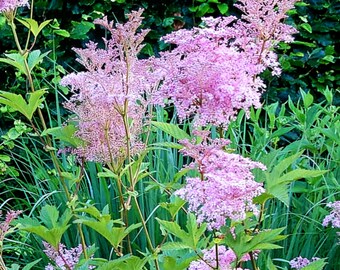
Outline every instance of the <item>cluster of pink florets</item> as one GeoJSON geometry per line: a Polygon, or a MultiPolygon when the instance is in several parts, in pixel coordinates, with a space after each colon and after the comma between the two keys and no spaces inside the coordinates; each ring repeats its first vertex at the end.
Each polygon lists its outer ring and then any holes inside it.
{"type": "MultiPolygon", "coordinates": [[[[218,246],[217,255],[218,253],[218,258],[216,258],[216,248],[215,246],[208,250],[203,250],[203,260],[199,260],[191,262],[189,268],[187,269],[192,270],[207,270],[216,269],[217,265],[217,259],[219,268],[217,269],[230,270],[241,270],[241,268],[234,268],[232,267],[232,263],[236,261],[236,256],[234,252],[230,249],[228,249],[224,246],[218,246]]],[[[240,260],[242,261],[246,261],[250,260],[249,256],[247,255],[240,260]]]]}
{"type": "Polygon", "coordinates": [[[135,155],[145,148],[139,137],[142,132],[143,121],[147,105],[147,98],[159,81],[154,81],[148,61],[138,59],[137,55],[143,47],[141,43],[148,31],[137,31],[142,21],[141,10],[129,13],[129,21],[125,24],[114,24],[106,19],[96,20],[95,23],[105,27],[111,34],[111,38],[104,41],[105,49],[98,48],[97,44],[90,42],[85,49],[75,49],[79,57],[78,61],[86,68],[86,72],[73,73],[63,78],[61,84],[70,86],[74,94],[64,106],[75,113],[79,129],[76,135],[86,143],[77,149],[76,153],[90,161],[109,162],[119,163],[127,158],[126,144],[130,144],[130,155],[135,155]],[[128,130],[123,121],[124,116],[128,118],[129,125],[128,130]]]}
{"type": "Polygon", "coordinates": [[[289,262],[290,266],[294,269],[299,270],[308,265],[312,262],[319,260],[319,258],[315,257],[314,257],[310,260],[306,258],[300,256],[293,259],[289,262]]]}
{"type": "Polygon", "coordinates": [[[0,13],[13,11],[14,10],[19,7],[26,6],[28,6],[29,5],[28,0],[0,0],[0,13]]]}
{"type": "Polygon", "coordinates": [[[271,68],[275,75],[280,74],[279,64],[276,55],[272,50],[280,41],[289,42],[293,41],[292,34],[297,32],[293,27],[286,25],[281,21],[286,17],[285,13],[294,6],[295,0],[276,1],[270,0],[256,2],[245,0],[241,0],[238,6],[244,13],[243,20],[237,20],[236,17],[203,18],[205,27],[201,28],[197,27],[190,30],[183,29],[172,33],[162,38],[167,42],[175,45],[173,51],[162,53],[163,67],[166,71],[160,90],[160,97],[169,97],[171,102],[175,104],[179,118],[193,117],[195,125],[213,124],[219,126],[226,126],[242,108],[247,114],[251,106],[260,107],[260,97],[265,87],[264,82],[257,76],[267,68],[271,68]]]}
{"type": "Polygon", "coordinates": [[[334,228],[340,228],[340,201],[336,201],[334,202],[328,203],[327,206],[328,207],[332,209],[330,214],[325,217],[322,224],[325,227],[330,225],[334,228]]]}
{"type": "MultiPolygon", "coordinates": [[[[57,269],[66,270],[73,270],[78,263],[83,252],[82,246],[81,244],[76,247],[67,250],[64,244],[59,244],[59,250],[57,250],[47,243],[43,241],[43,244],[45,248],[44,252],[55,264],[55,266],[51,265],[53,264],[48,264],[45,268],[45,270],[53,270],[57,269]]],[[[94,269],[95,268],[90,266],[89,270],[90,269],[94,269]]]]}
{"type": "Polygon", "coordinates": [[[186,179],[186,185],[174,193],[189,202],[189,211],[194,212],[197,216],[198,223],[207,222],[209,229],[218,229],[225,224],[227,218],[238,221],[246,219],[246,214],[249,210],[257,214],[257,207],[252,203],[253,198],[264,192],[262,184],[255,181],[251,170],[255,168],[266,169],[264,165],[260,163],[252,161],[239,155],[226,152],[223,148],[226,140],[213,140],[203,137],[202,143],[197,144],[187,141],[181,142],[184,146],[183,153],[195,159],[195,162],[191,166],[197,168],[201,177],[189,178],[186,179]]]}

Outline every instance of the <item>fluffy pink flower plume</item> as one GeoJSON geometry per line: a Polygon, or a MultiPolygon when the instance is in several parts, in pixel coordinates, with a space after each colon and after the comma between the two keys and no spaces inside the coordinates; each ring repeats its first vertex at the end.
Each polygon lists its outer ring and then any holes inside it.
{"type": "Polygon", "coordinates": [[[79,56],[78,61],[86,68],[86,72],[73,73],[63,78],[61,84],[71,86],[74,94],[64,107],[75,113],[79,129],[76,135],[84,141],[86,145],[77,149],[76,153],[90,161],[109,162],[115,161],[119,163],[127,157],[126,145],[128,140],[131,148],[131,155],[139,153],[144,147],[139,138],[141,132],[147,104],[147,98],[159,83],[153,77],[150,66],[150,62],[146,60],[138,60],[137,55],[142,48],[141,43],[148,31],[144,30],[138,31],[142,21],[142,9],[129,13],[127,23],[114,25],[105,18],[94,21],[111,32],[111,39],[104,40],[105,48],[101,50],[96,43],[90,42],[85,49],[74,49],[79,56]],[[130,123],[128,134],[123,122],[124,117],[128,118],[130,123]],[[129,140],[127,139],[129,133],[129,140]]]}
{"type": "MultiPolygon", "coordinates": [[[[54,262],[57,267],[57,268],[51,264],[48,264],[45,268],[45,270],[54,270],[59,269],[64,270],[69,269],[73,270],[78,263],[81,255],[82,255],[83,251],[82,246],[81,244],[74,248],[68,249],[67,250],[64,244],[59,244],[59,250],[55,250],[52,246],[45,242],[43,242],[43,244],[45,248],[44,253],[54,262]]],[[[95,267],[90,265],[89,269],[94,269],[95,267]]]]}
{"type": "Polygon", "coordinates": [[[195,161],[190,166],[195,166],[200,173],[201,177],[189,178],[186,179],[187,183],[184,187],[175,192],[175,194],[188,201],[189,206],[187,210],[196,213],[198,223],[207,222],[210,230],[215,229],[219,229],[224,226],[227,218],[234,220],[245,220],[247,211],[253,211],[256,215],[258,211],[252,200],[254,198],[264,192],[262,184],[255,181],[251,170],[255,168],[266,169],[264,165],[260,163],[252,161],[237,154],[228,153],[222,148],[226,145],[226,140],[211,140],[207,138],[207,134],[203,134],[203,141],[199,144],[195,144],[189,141],[183,141],[184,149],[181,151],[186,155],[192,157],[195,161]]]}
{"type": "Polygon", "coordinates": [[[25,6],[29,6],[28,0],[0,0],[0,13],[13,11],[14,10],[19,7],[25,6]]]}
{"type": "Polygon", "coordinates": [[[328,203],[327,206],[328,207],[332,209],[330,214],[325,217],[322,224],[325,227],[329,225],[330,225],[334,228],[340,228],[340,201],[336,201],[332,203],[328,203]]]}
{"type": "MultiPolygon", "coordinates": [[[[191,262],[189,268],[187,269],[192,270],[209,270],[214,269],[217,267],[216,256],[216,247],[212,247],[211,249],[207,250],[203,250],[203,260],[199,260],[191,262]]],[[[230,249],[228,249],[224,246],[218,246],[218,262],[219,268],[217,269],[224,270],[243,270],[240,268],[232,268],[231,264],[236,260],[236,256],[234,252],[230,249]]],[[[241,261],[247,261],[250,259],[249,256],[244,256],[241,261]]]]}
{"type": "Polygon", "coordinates": [[[159,97],[159,102],[168,97],[175,104],[179,118],[194,117],[195,125],[205,125],[209,123],[216,125],[226,126],[236,115],[239,110],[243,109],[248,113],[251,106],[260,107],[260,96],[265,88],[263,81],[257,76],[267,68],[271,68],[274,74],[280,74],[279,64],[276,55],[272,50],[279,41],[292,42],[292,34],[297,31],[290,26],[283,24],[282,20],[286,17],[285,12],[294,6],[295,0],[288,0],[274,1],[266,0],[262,1],[244,0],[238,6],[244,13],[243,20],[238,20],[234,17],[206,18],[202,20],[207,27],[201,28],[194,28],[190,30],[179,30],[168,35],[163,38],[167,43],[175,44],[175,48],[170,52],[163,53],[159,65],[163,67],[165,74],[159,97]]]}
{"type": "MultiPolygon", "coordinates": [[[[0,223],[0,244],[4,239],[5,235],[10,231],[11,227],[11,222],[19,216],[22,212],[23,211],[17,211],[11,210],[6,213],[5,220],[1,222],[0,223]]],[[[0,209],[0,217],[2,216],[2,212],[0,209]]]]}
{"type": "Polygon", "coordinates": [[[316,257],[314,257],[310,260],[306,258],[300,256],[293,259],[289,262],[290,266],[294,269],[299,270],[308,265],[312,262],[313,262],[320,259],[316,257]]]}

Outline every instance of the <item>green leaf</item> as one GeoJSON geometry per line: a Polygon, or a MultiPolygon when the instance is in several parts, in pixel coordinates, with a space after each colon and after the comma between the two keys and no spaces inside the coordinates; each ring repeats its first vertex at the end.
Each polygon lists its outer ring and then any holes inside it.
{"type": "Polygon", "coordinates": [[[30,52],[28,56],[27,62],[29,67],[29,70],[32,71],[34,67],[38,64],[42,62],[43,58],[49,54],[51,52],[49,51],[42,54],[40,50],[35,50],[31,52],[30,52]]]}
{"type": "Polygon", "coordinates": [[[0,160],[4,162],[10,162],[11,158],[7,155],[4,155],[0,154],[0,160]]]}
{"type": "Polygon", "coordinates": [[[36,265],[41,259],[38,259],[32,262],[27,264],[22,270],[28,270],[32,269],[32,267],[36,265]]]}
{"type": "Polygon", "coordinates": [[[103,264],[97,268],[95,269],[100,270],[140,270],[144,267],[148,260],[148,258],[147,257],[142,259],[138,257],[134,256],[124,256],[124,257],[111,261],[108,262],[103,264]]]}
{"type": "Polygon", "coordinates": [[[0,62],[2,62],[10,65],[18,69],[21,73],[26,75],[27,77],[27,73],[25,65],[25,57],[18,53],[14,53],[16,54],[3,54],[8,58],[0,58],[0,62]]]}
{"type": "Polygon", "coordinates": [[[27,118],[30,120],[32,119],[34,113],[39,106],[43,101],[43,95],[47,92],[44,90],[39,90],[29,94],[29,97],[28,104],[21,95],[19,95],[12,93],[1,91],[0,92],[0,103],[10,106],[13,109],[20,112],[21,113],[27,118]]]}
{"type": "Polygon", "coordinates": [[[75,39],[85,39],[87,38],[87,34],[90,30],[95,28],[93,23],[85,21],[79,22],[73,21],[71,22],[74,27],[72,30],[70,34],[70,38],[75,39]]]}
{"type": "Polygon", "coordinates": [[[217,6],[219,10],[222,15],[226,14],[229,8],[227,4],[225,3],[220,3],[222,4],[218,4],[217,6]]]}
{"type": "Polygon", "coordinates": [[[166,202],[160,203],[160,207],[161,207],[167,210],[170,214],[172,218],[173,219],[180,209],[185,205],[186,201],[182,200],[180,197],[176,196],[174,196],[173,202],[168,203],[166,202]]]}
{"type": "Polygon", "coordinates": [[[306,30],[307,32],[312,33],[312,28],[310,24],[308,23],[304,23],[300,25],[301,27],[302,28],[306,30]]]}
{"type": "Polygon", "coordinates": [[[58,30],[54,30],[53,33],[60,36],[66,37],[70,37],[70,33],[66,30],[62,29],[56,29],[58,30]]]}
{"type": "Polygon", "coordinates": [[[33,19],[29,18],[19,19],[18,17],[17,20],[21,23],[27,28],[31,31],[34,36],[37,37],[38,35],[44,27],[48,25],[52,20],[47,20],[43,22],[39,25],[38,26],[38,22],[33,19]]]}
{"type": "Polygon", "coordinates": [[[176,125],[174,124],[165,123],[152,121],[152,125],[158,128],[164,132],[170,135],[176,139],[179,140],[186,139],[190,139],[190,135],[185,132],[176,125]]]}
{"type": "Polygon", "coordinates": [[[60,242],[62,236],[69,227],[70,225],[68,224],[72,216],[71,211],[67,208],[58,221],[59,216],[59,212],[55,206],[46,205],[41,209],[40,215],[41,223],[36,219],[31,218],[26,216],[23,218],[18,219],[19,229],[21,229],[35,234],[39,236],[55,248],[57,249],[60,242]],[[45,226],[41,225],[42,222],[45,226]]]}
{"type": "Polygon", "coordinates": [[[325,263],[325,259],[320,259],[318,260],[317,260],[313,262],[312,262],[306,266],[300,269],[303,270],[322,270],[327,263],[326,261],[325,263]]]}
{"type": "Polygon", "coordinates": [[[208,3],[205,3],[201,4],[198,8],[198,10],[196,14],[197,17],[201,17],[205,15],[209,10],[210,9],[210,5],[208,3]]]}
{"type": "Polygon", "coordinates": [[[70,124],[70,125],[60,127],[50,128],[44,131],[43,131],[41,135],[44,136],[47,134],[53,135],[56,139],[58,139],[68,145],[75,147],[81,146],[83,143],[83,141],[75,136],[75,131],[76,133],[77,129],[75,125],[70,124]]]}
{"type": "Polygon", "coordinates": [[[190,213],[187,217],[187,221],[186,226],[187,232],[181,229],[178,223],[157,219],[161,226],[161,229],[166,231],[172,234],[181,240],[181,242],[176,242],[173,244],[167,244],[164,248],[166,249],[179,247],[184,248],[190,248],[196,250],[200,241],[206,230],[206,224],[204,223],[200,225],[197,224],[196,218],[194,214],[190,213]]]}
{"type": "Polygon", "coordinates": [[[86,212],[96,217],[96,219],[85,217],[79,217],[74,223],[80,223],[85,225],[91,228],[97,232],[105,238],[113,247],[118,248],[125,237],[132,231],[142,226],[142,223],[137,223],[130,226],[126,228],[121,226],[117,227],[113,226],[118,222],[115,220],[110,219],[110,214],[104,214],[105,211],[103,209],[103,214],[98,215],[98,212],[89,207],[87,211],[83,209],[77,209],[77,211],[81,211],[86,212]]]}

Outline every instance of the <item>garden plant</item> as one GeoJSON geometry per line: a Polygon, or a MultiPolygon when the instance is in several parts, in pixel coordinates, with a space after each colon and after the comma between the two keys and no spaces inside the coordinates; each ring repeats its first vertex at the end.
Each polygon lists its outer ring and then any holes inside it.
{"type": "MultiPolygon", "coordinates": [[[[183,4],[179,10],[169,4],[170,15],[157,24],[159,18],[149,10],[155,5],[152,1],[115,1],[78,1],[79,8],[94,7],[90,15],[82,14],[80,22],[72,21],[73,30],[67,30],[67,24],[34,12],[49,1],[0,0],[1,35],[6,36],[1,53],[0,123],[0,270],[61,269],[135,270],[140,269],[171,270],[209,270],[274,269],[333,270],[340,269],[340,185],[340,124],[338,103],[339,91],[336,70],[337,53],[331,36],[337,27],[328,22],[329,38],[321,41],[307,41],[314,28],[309,22],[313,16],[305,12],[314,2],[291,0],[241,0],[237,1],[199,0],[183,4]],[[124,6],[125,18],[106,12],[105,7],[113,4],[124,6]],[[319,75],[309,82],[307,73],[297,73],[306,67],[319,75]],[[68,42],[79,45],[71,49],[68,42]]],[[[328,0],[328,12],[324,17],[334,21],[337,5],[328,0]]]]}

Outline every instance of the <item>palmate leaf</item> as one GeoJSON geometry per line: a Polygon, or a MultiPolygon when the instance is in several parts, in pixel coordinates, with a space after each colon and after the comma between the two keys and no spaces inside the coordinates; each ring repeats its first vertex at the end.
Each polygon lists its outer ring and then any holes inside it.
{"type": "Polygon", "coordinates": [[[261,203],[265,202],[268,198],[274,197],[281,201],[288,207],[289,205],[289,184],[299,179],[306,178],[311,178],[320,176],[329,171],[325,170],[315,170],[297,169],[284,173],[298,158],[302,155],[303,151],[297,153],[286,158],[279,162],[276,161],[277,156],[276,155],[271,158],[271,163],[268,169],[268,171],[263,173],[265,177],[265,181],[266,195],[255,199],[257,202],[261,203]],[[260,198],[263,201],[259,201],[260,198]]]}
{"type": "Polygon", "coordinates": [[[39,90],[29,94],[28,104],[25,100],[21,95],[3,91],[0,91],[0,103],[8,106],[24,115],[24,116],[30,120],[32,119],[34,113],[37,109],[39,106],[44,100],[43,95],[47,92],[44,90],[39,90]]]}
{"type": "Polygon", "coordinates": [[[279,229],[268,230],[260,232],[253,236],[246,234],[244,230],[240,230],[236,233],[236,237],[230,232],[227,233],[224,240],[227,246],[229,246],[235,253],[238,259],[242,258],[242,256],[252,251],[258,250],[273,249],[277,249],[282,247],[274,243],[282,240],[288,237],[280,234],[285,228],[277,228],[279,229]]]}
{"type": "Polygon", "coordinates": [[[75,131],[76,133],[77,129],[75,125],[69,124],[70,125],[60,127],[50,128],[45,130],[41,135],[44,136],[48,134],[51,135],[68,145],[75,147],[81,146],[84,142],[79,138],[78,139],[75,135],[75,131]]]}
{"type": "Polygon", "coordinates": [[[42,208],[39,217],[40,221],[34,218],[26,217],[18,219],[19,229],[21,229],[35,234],[39,236],[55,248],[57,249],[59,244],[61,240],[62,235],[63,235],[70,225],[68,224],[72,216],[70,209],[66,209],[62,216],[59,219],[59,212],[55,206],[47,205],[42,208]]]}
{"type": "Polygon", "coordinates": [[[189,139],[190,139],[190,135],[188,134],[177,126],[178,125],[173,124],[151,121],[152,125],[158,128],[164,132],[170,135],[176,139],[178,140],[189,139]]]}
{"type": "Polygon", "coordinates": [[[25,65],[25,57],[18,53],[14,53],[12,54],[3,54],[8,58],[0,58],[0,62],[2,62],[12,66],[18,69],[21,73],[26,75],[27,77],[27,71],[25,65]]]}
{"type": "Polygon", "coordinates": [[[85,217],[81,216],[74,222],[76,223],[80,223],[85,225],[89,227],[97,232],[105,238],[113,247],[118,248],[125,237],[132,231],[142,226],[142,223],[133,224],[127,228],[122,225],[121,221],[117,220],[112,220],[107,212],[105,207],[101,214],[98,209],[93,206],[89,206],[85,208],[80,208],[75,211],[80,212],[85,212],[96,218],[89,217],[85,217]],[[120,227],[114,226],[116,224],[120,224],[120,227]]]}
{"type": "Polygon", "coordinates": [[[163,246],[162,249],[181,249],[186,248],[195,250],[198,248],[201,238],[206,230],[206,224],[204,223],[200,225],[197,222],[195,215],[190,213],[188,215],[186,227],[187,231],[181,229],[181,227],[177,224],[179,223],[167,221],[156,218],[160,224],[162,230],[172,234],[181,240],[180,242],[169,243],[163,246]]]}
{"type": "Polygon", "coordinates": [[[103,264],[96,269],[99,270],[142,270],[149,259],[147,257],[142,259],[138,257],[134,256],[126,256],[121,258],[120,258],[103,264]]]}

